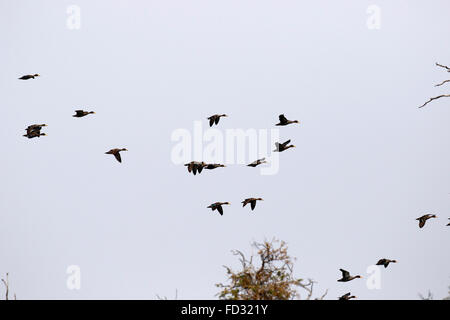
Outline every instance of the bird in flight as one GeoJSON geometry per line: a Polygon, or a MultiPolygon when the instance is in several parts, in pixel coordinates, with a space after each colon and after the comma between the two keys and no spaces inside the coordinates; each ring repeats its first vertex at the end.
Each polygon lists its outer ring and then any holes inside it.
{"type": "Polygon", "coordinates": [[[342,273],[342,278],[336,281],[343,282],[347,282],[357,278],[362,278],[362,276],[358,275],[354,276],[350,276],[350,273],[347,271],[343,269],[340,269],[340,270],[342,273]]]}
{"type": "Polygon", "coordinates": [[[117,160],[117,161],[121,163],[122,162],[120,152],[123,151],[129,151],[125,148],[120,148],[122,149],[116,148],[114,149],[112,149],[107,152],[104,153],[106,154],[110,154],[114,155],[117,160]]]}
{"type": "Polygon", "coordinates": [[[243,202],[243,207],[244,207],[248,204],[250,203],[251,207],[252,212],[255,209],[256,203],[258,200],[263,201],[263,199],[261,198],[248,198],[241,202],[242,204],[243,202]]]}
{"type": "Polygon", "coordinates": [[[214,203],[207,207],[207,208],[211,208],[212,210],[212,211],[216,210],[221,214],[219,215],[223,215],[223,210],[222,205],[230,205],[230,203],[228,202],[216,202],[214,203]]]}
{"type": "Polygon", "coordinates": [[[30,131],[32,132],[22,135],[25,137],[29,138],[29,139],[42,136],[46,136],[46,134],[44,133],[39,132],[41,131],[30,131]]]}
{"type": "Polygon", "coordinates": [[[41,76],[38,74],[35,74],[31,75],[25,75],[17,79],[24,80],[34,79],[36,77],[37,77],[41,76]]]}
{"type": "Polygon", "coordinates": [[[75,115],[72,116],[75,117],[83,117],[89,114],[95,114],[95,112],[93,111],[76,110],[75,110],[75,115]]]}
{"type": "Polygon", "coordinates": [[[24,130],[26,130],[28,134],[29,133],[33,131],[39,131],[43,128],[42,127],[48,126],[45,124],[34,124],[29,126],[24,130]]]}
{"type": "MultiPolygon", "coordinates": [[[[450,222],[449,223],[445,226],[450,226],[450,222]]],[[[450,218],[448,219],[450,220],[450,218]]]]}
{"type": "Polygon", "coordinates": [[[212,170],[213,169],[221,167],[225,167],[225,165],[221,164],[207,164],[203,167],[206,169],[212,170]]]}
{"type": "Polygon", "coordinates": [[[26,134],[22,136],[29,138],[29,139],[46,135],[45,133],[41,133],[42,126],[43,127],[48,126],[45,124],[34,124],[29,126],[24,130],[26,130],[26,134]]]}
{"type": "Polygon", "coordinates": [[[214,115],[213,115],[207,118],[209,120],[209,124],[211,128],[215,123],[217,125],[219,122],[221,117],[229,117],[225,114],[220,114],[222,115],[216,114],[214,115]]]}
{"type": "Polygon", "coordinates": [[[397,263],[397,261],[396,260],[392,260],[384,258],[382,259],[381,259],[375,264],[378,265],[384,265],[385,268],[387,268],[390,262],[391,263],[397,263]]]}
{"type": "Polygon", "coordinates": [[[427,220],[431,218],[437,218],[437,216],[433,214],[426,214],[416,219],[417,220],[419,220],[419,228],[423,228],[424,227],[427,220]]]}
{"type": "Polygon", "coordinates": [[[291,140],[287,140],[287,141],[281,144],[277,142],[275,143],[276,149],[275,148],[274,152],[281,152],[287,150],[287,149],[295,147],[295,145],[287,145],[289,144],[291,140]]]}
{"type": "Polygon", "coordinates": [[[259,159],[247,165],[247,166],[254,167],[255,167],[261,164],[266,163],[268,162],[264,160],[266,159],[264,158],[260,158],[262,159],[259,159]]]}
{"type": "Polygon", "coordinates": [[[350,294],[352,293],[349,292],[343,295],[344,296],[339,297],[339,300],[349,300],[353,298],[356,298],[356,296],[350,294]]]}
{"type": "Polygon", "coordinates": [[[280,114],[279,116],[279,120],[280,122],[275,126],[284,126],[295,123],[299,123],[299,121],[297,120],[289,120],[283,115],[285,114],[280,114]]]}
{"type": "Polygon", "coordinates": [[[195,175],[198,173],[196,172],[201,173],[202,169],[208,165],[204,162],[191,161],[191,162],[183,165],[188,167],[188,172],[193,172],[194,176],[195,175]]]}

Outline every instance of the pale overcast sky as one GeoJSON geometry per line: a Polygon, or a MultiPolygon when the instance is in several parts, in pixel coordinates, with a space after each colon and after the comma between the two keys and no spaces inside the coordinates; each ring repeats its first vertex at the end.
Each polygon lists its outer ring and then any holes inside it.
{"type": "Polygon", "coordinates": [[[226,281],[224,265],[238,266],[232,248],[251,253],[250,242],[275,237],[288,242],[290,254],[298,258],[295,269],[297,276],[317,280],[316,296],[329,288],[328,300],[350,291],[362,299],[414,299],[431,289],[437,299],[446,296],[450,282],[449,227],[445,227],[450,216],[450,100],[440,99],[421,109],[416,108],[430,97],[450,91],[450,85],[433,87],[450,76],[434,62],[450,65],[450,3],[446,1],[277,1],[273,0],[71,1],[0,0],[1,71],[0,76],[2,122],[0,133],[2,145],[0,194],[0,274],[10,273],[11,290],[21,299],[154,299],[156,295],[186,299],[216,299],[216,283],[226,281]],[[261,175],[258,170],[235,164],[194,176],[171,161],[172,133],[181,127],[192,132],[195,120],[207,127],[207,117],[216,112],[230,115],[219,123],[218,129],[273,129],[280,112],[302,124],[280,128],[281,140],[291,139],[297,147],[280,154],[280,171],[274,175],[261,175]],[[400,262],[381,270],[381,290],[371,290],[366,286],[367,268],[382,258],[396,259],[400,262]],[[68,290],[66,268],[72,264],[81,267],[81,290],[68,290]],[[47,136],[30,140],[23,137],[25,127],[34,123],[48,123],[47,136]],[[74,4],[81,9],[81,28],[69,30],[67,8],[74,4]],[[371,4],[380,9],[380,29],[369,29],[367,9],[371,4]],[[249,196],[263,197],[254,212],[241,207],[240,201],[249,196]],[[340,267],[366,278],[339,284],[340,267]],[[205,208],[214,201],[230,201],[223,216],[205,208]],[[420,230],[415,218],[429,212],[439,216],[420,230]],[[114,147],[126,147],[121,165],[105,152],[114,147]],[[97,114],[79,119],[71,117],[75,109],[95,110],[97,114]],[[40,78],[23,81],[16,78],[28,73],[41,73],[40,78]]]}

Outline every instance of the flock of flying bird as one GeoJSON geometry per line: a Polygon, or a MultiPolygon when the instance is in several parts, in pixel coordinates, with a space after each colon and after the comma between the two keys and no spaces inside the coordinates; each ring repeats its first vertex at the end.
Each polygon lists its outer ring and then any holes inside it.
{"type": "MultiPolygon", "coordinates": [[[[46,136],[47,135],[40,130],[48,125],[44,124],[34,124],[29,126],[25,129],[27,134],[22,135],[30,139],[42,136],[46,136]]],[[[129,151],[125,148],[114,148],[104,153],[106,154],[110,154],[114,155],[118,162],[122,162],[120,154],[121,151],[129,151]]],[[[80,118],[84,117],[90,114],[95,114],[95,112],[93,111],[75,110],[73,117],[80,118]]],[[[34,78],[41,76],[38,74],[32,74],[28,75],[25,75],[17,79],[23,80],[36,79],[34,78]]]]}
{"type": "MultiPolygon", "coordinates": [[[[222,164],[208,164],[204,162],[192,161],[186,164],[189,173],[193,172],[193,175],[200,174],[204,168],[210,170],[226,166],[222,164]]],[[[24,136],[30,139],[47,135],[41,131],[42,128],[48,126],[45,124],[34,124],[27,127],[24,136]]],[[[346,282],[363,277],[359,275],[351,276],[349,272],[343,269],[340,269],[343,278],[336,280],[340,282],[346,282]]],[[[288,144],[292,141],[288,140],[283,143],[275,143],[275,150],[272,152],[281,152],[296,146],[288,144]]],[[[215,202],[208,206],[212,211],[217,210],[221,216],[223,214],[223,205],[230,205],[230,202],[215,202]]],[[[227,114],[216,114],[207,118],[209,121],[210,128],[214,125],[218,125],[221,117],[227,117],[227,114]]],[[[275,124],[277,126],[284,126],[300,122],[297,120],[288,120],[282,113],[279,117],[279,123],[275,124]]],[[[125,148],[115,148],[104,153],[114,155],[118,162],[122,162],[120,151],[129,151],[125,148]]],[[[243,207],[250,203],[251,211],[255,209],[257,201],[262,201],[262,198],[247,198],[242,201],[243,207]]],[[[419,221],[419,228],[423,228],[427,220],[431,218],[437,218],[436,214],[426,214],[416,219],[419,221]]],[[[81,118],[91,114],[96,114],[92,111],[75,110],[75,115],[73,117],[81,118]]],[[[387,268],[390,263],[396,263],[398,261],[384,258],[378,261],[375,265],[381,265],[387,268]]],[[[267,162],[264,157],[246,165],[250,167],[256,167],[267,162]]],[[[28,75],[24,75],[18,79],[25,80],[34,79],[40,76],[39,74],[32,74],[28,75]]],[[[341,300],[349,300],[355,298],[357,298],[349,292],[338,298],[341,300]]],[[[450,222],[446,225],[450,227],[450,222]]]]}
{"type": "MultiPolygon", "coordinates": [[[[187,167],[189,173],[193,172],[193,175],[200,174],[203,169],[208,169],[212,170],[221,167],[226,167],[222,164],[208,164],[204,162],[192,161],[183,165],[187,167]]],[[[283,143],[276,142],[275,145],[276,149],[272,152],[282,152],[290,148],[295,147],[294,145],[289,145],[291,140],[288,140],[283,143]]],[[[215,202],[208,206],[212,211],[217,210],[221,216],[223,214],[223,205],[230,205],[230,202],[215,202]]],[[[241,202],[244,208],[249,203],[252,211],[255,209],[257,201],[263,201],[263,198],[246,198],[241,202]]],[[[229,117],[225,114],[216,114],[207,118],[209,121],[210,128],[214,125],[218,125],[221,117],[229,117]]],[[[276,124],[276,126],[285,126],[290,124],[299,123],[299,120],[288,120],[282,113],[279,117],[279,123],[276,124]]],[[[257,167],[257,166],[267,162],[264,157],[256,160],[246,166],[253,167],[257,167]]]]}

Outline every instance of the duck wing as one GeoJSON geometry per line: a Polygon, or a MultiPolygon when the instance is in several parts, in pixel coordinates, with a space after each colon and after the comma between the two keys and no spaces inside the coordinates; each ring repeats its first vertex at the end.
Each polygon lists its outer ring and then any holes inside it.
{"type": "Polygon", "coordinates": [[[282,144],[283,147],[285,147],[292,141],[290,139],[288,140],[283,143],[282,144]]]}
{"type": "Polygon", "coordinates": [[[419,228],[423,228],[425,224],[426,220],[424,218],[420,218],[419,221],[419,228]]]}
{"type": "Polygon", "coordinates": [[[342,276],[343,278],[347,278],[350,277],[350,273],[347,271],[343,269],[340,269],[341,273],[342,271],[342,276]]]}
{"type": "Polygon", "coordinates": [[[281,114],[280,113],[279,118],[280,123],[285,123],[289,120],[283,115],[285,114],[281,114]]]}

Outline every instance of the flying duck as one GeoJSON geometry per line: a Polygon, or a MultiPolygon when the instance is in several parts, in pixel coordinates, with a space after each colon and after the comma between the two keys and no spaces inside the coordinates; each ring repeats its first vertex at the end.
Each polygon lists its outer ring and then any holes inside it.
{"type": "Polygon", "coordinates": [[[227,117],[227,115],[225,114],[220,114],[222,115],[216,114],[214,115],[213,115],[207,118],[209,120],[209,124],[211,128],[215,123],[217,125],[218,124],[221,117],[227,117]]]}
{"type": "Polygon", "coordinates": [[[36,137],[45,136],[47,135],[44,133],[39,132],[41,131],[32,131],[30,132],[26,132],[28,133],[23,135],[23,136],[28,138],[31,139],[36,137]]]}
{"type": "Polygon", "coordinates": [[[427,220],[431,218],[436,218],[437,216],[433,214],[426,214],[416,219],[417,220],[419,220],[419,228],[423,228],[427,220]]]}
{"type": "Polygon", "coordinates": [[[221,167],[225,167],[225,165],[221,164],[206,164],[207,165],[203,167],[206,169],[209,169],[210,170],[221,167]]]}
{"type": "Polygon", "coordinates": [[[212,210],[212,211],[216,210],[221,214],[219,215],[223,215],[223,210],[222,205],[230,205],[230,203],[228,202],[216,202],[214,203],[207,207],[207,208],[211,208],[212,210]]]}
{"type": "Polygon", "coordinates": [[[343,269],[340,269],[340,270],[342,273],[342,278],[336,281],[343,282],[347,282],[357,278],[362,278],[362,276],[358,275],[354,276],[350,276],[350,273],[347,271],[343,269]]]}
{"type": "Polygon", "coordinates": [[[385,268],[387,268],[390,262],[391,263],[397,263],[397,261],[396,260],[392,260],[383,258],[384,259],[380,259],[376,264],[377,265],[384,265],[385,268]]]}
{"type": "Polygon", "coordinates": [[[83,117],[89,114],[95,114],[95,112],[93,111],[76,110],[75,110],[75,115],[72,116],[75,117],[83,117]]]}
{"type": "Polygon", "coordinates": [[[27,131],[27,135],[28,134],[34,131],[41,132],[39,131],[43,128],[42,127],[48,126],[45,124],[35,124],[28,126],[25,130],[27,131]]]}
{"type": "Polygon", "coordinates": [[[294,145],[287,145],[289,144],[291,140],[287,140],[287,141],[281,144],[277,142],[275,143],[276,149],[275,148],[274,152],[281,152],[287,150],[287,149],[295,147],[294,145]]]}
{"type": "Polygon", "coordinates": [[[34,79],[35,77],[39,77],[41,75],[37,74],[32,74],[34,75],[25,75],[17,79],[23,80],[34,79]]]}
{"type": "Polygon", "coordinates": [[[279,120],[280,122],[275,126],[284,126],[295,123],[299,123],[299,121],[297,120],[289,120],[283,115],[285,114],[281,114],[280,116],[279,114],[279,120]]]}
{"type": "Polygon", "coordinates": [[[255,167],[263,163],[267,163],[267,161],[265,161],[265,158],[260,158],[262,159],[259,159],[247,165],[247,166],[254,167],[255,167]]]}
{"type": "Polygon", "coordinates": [[[188,172],[193,172],[194,175],[196,175],[198,171],[199,174],[207,164],[204,162],[190,161],[192,162],[188,163],[183,165],[188,167],[188,172]]]}
{"type": "Polygon", "coordinates": [[[245,207],[249,202],[251,206],[251,208],[252,212],[255,209],[256,203],[258,200],[263,201],[263,199],[261,198],[248,198],[241,202],[242,204],[243,202],[243,207],[245,207]]]}
{"type": "Polygon", "coordinates": [[[352,293],[349,292],[343,295],[344,296],[339,297],[339,300],[349,300],[353,298],[356,298],[356,296],[350,294],[352,293]]]}
{"type": "Polygon", "coordinates": [[[125,148],[120,148],[122,149],[116,148],[114,149],[112,149],[107,152],[104,153],[106,154],[110,154],[114,155],[117,160],[117,161],[121,163],[122,162],[120,154],[121,151],[129,151],[125,148]]]}

